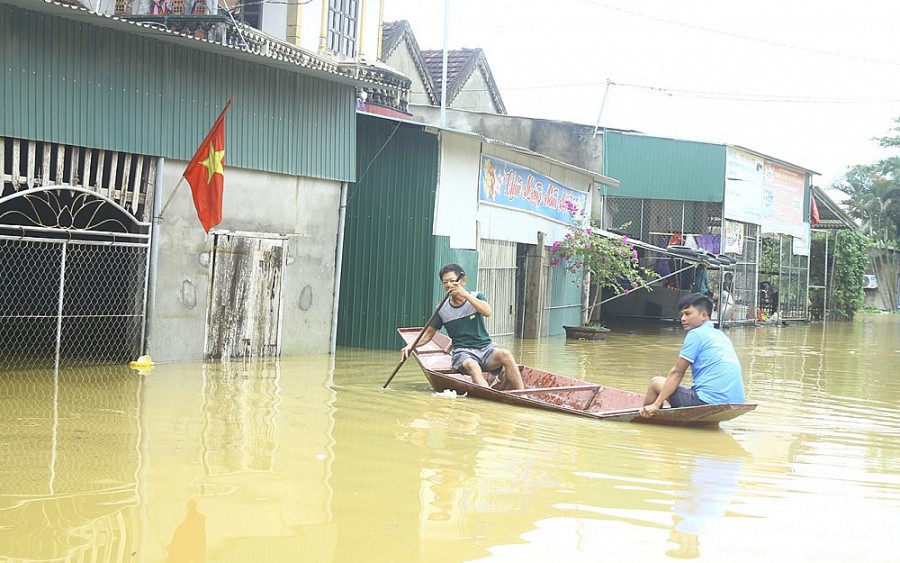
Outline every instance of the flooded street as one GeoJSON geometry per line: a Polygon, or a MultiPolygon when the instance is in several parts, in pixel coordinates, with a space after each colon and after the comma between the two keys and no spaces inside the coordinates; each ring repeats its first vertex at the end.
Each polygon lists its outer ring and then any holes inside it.
{"type": "MultiPolygon", "coordinates": [[[[900,316],[876,314],[854,322],[729,330],[743,365],[748,398],[759,409],[713,429],[684,429],[599,421],[432,393],[413,360],[408,362],[385,391],[381,387],[399,360],[398,352],[342,349],[335,357],[284,358],[276,362],[160,365],[142,376],[126,367],[78,368],[59,372],[7,372],[0,381],[0,560],[414,562],[506,561],[658,561],[693,557],[713,561],[900,561],[892,542],[900,512],[900,316]]],[[[665,373],[673,363],[684,332],[640,325],[617,328],[602,342],[503,341],[523,363],[615,387],[644,392],[649,376],[665,373]]]]}

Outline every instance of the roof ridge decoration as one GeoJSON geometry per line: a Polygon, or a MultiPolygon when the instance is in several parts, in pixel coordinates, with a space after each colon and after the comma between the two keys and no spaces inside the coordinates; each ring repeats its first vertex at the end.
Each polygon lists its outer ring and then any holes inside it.
{"type": "Polygon", "coordinates": [[[325,74],[336,80],[395,88],[402,87],[406,79],[392,70],[370,65],[363,62],[343,63],[332,62],[314,53],[280,40],[222,14],[190,15],[114,15],[93,11],[80,4],[65,0],[0,0],[1,3],[36,12],[45,13],[91,25],[98,25],[169,41],[175,41],[184,46],[202,44],[225,56],[229,51],[259,58],[261,62],[282,68],[297,70],[302,69],[325,74]],[[207,36],[199,37],[192,33],[196,27],[207,25],[207,36]],[[234,30],[234,33],[217,34],[208,31],[214,27],[234,30]]]}
{"type": "Polygon", "coordinates": [[[402,44],[406,45],[411,55],[415,66],[425,86],[426,94],[433,105],[438,105],[440,102],[438,89],[429,70],[428,66],[411,26],[407,20],[400,20],[393,22],[384,22],[382,27],[384,40],[381,58],[383,62],[402,44]]]}

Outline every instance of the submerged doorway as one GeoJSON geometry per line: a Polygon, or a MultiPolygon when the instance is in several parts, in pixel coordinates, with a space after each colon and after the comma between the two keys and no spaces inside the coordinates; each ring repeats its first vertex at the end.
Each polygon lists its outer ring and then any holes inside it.
{"type": "Polygon", "coordinates": [[[217,233],[214,237],[211,271],[212,284],[207,312],[206,357],[212,359],[246,358],[280,355],[282,312],[282,286],[285,261],[285,237],[274,235],[230,233],[217,233]]]}

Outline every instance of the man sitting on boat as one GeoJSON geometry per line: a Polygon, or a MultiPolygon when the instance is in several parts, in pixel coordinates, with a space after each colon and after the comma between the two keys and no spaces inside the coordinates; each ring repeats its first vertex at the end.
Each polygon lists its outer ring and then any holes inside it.
{"type": "MultiPolygon", "coordinates": [[[[470,375],[476,384],[487,388],[488,384],[483,373],[503,368],[508,382],[507,388],[516,389],[525,389],[515,358],[508,350],[499,348],[492,342],[484,324],[484,318],[492,315],[492,309],[483,293],[475,291],[470,292],[465,289],[466,277],[464,270],[457,264],[450,263],[442,267],[438,274],[449,297],[431,322],[418,342],[417,347],[423,346],[431,341],[436,331],[443,327],[453,342],[452,359],[453,368],[458,371],[470,375]]],[[[411,344],[401,349],[401,355],[404,360],[411,353],[411,344]]]]}
{"type": "Polygon", "coordinates": [[[657,376],[651,379],[640,413],[642,417],[651,417],[668,401],[671,407],[685,407],[709,404],[741,403],[745,401],[741,367],[733,346],[727,335],[715,328],[710,318],[713,303],[705,294],[693,293],[682,298],[678,304],[683,328],[687,333],[675,364],[665,377],[657,376]],[[690,388],[680,385],[688,367],[691,367],[693,384],[690,388]]]}

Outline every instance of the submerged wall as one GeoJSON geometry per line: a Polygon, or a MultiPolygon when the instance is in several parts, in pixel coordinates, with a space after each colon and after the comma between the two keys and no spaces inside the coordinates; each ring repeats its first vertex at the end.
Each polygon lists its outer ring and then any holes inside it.
{"type": "MultiPolygon", "coordinates": [[[[282,238],[285,256],[281,282],[281,355],[327,352],[332,313],[340,186],[339,182],[227,168],[222,223],[211,232],[282,238]]],[[[210,291],[211,257],[214,241],[213,235],[204,233],[194,210],[189,186],[185,184],[175,195],[160,224],[156,291],[148,330],[148,353],[157,361],[195,360],[204,357],[207,328],[207,304],[210,291]]],[[[169,198],[186,164],[180,161],[167,161],[164,168],[162,202],[169,198]]]]}

